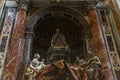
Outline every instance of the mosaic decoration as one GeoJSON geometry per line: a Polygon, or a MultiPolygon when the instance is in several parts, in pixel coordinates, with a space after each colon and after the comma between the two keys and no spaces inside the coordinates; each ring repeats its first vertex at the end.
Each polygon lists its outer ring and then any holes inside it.
{"type": "Polygon", "coordinates": [[[111,28],[111,25],[109,24],[111,24],[109,20],[109,15],[108,17],[107,10],[105,9],[101,9],[100,8],[99,13],[101,17],[101,20],[102,28],[105,40],[107,47],[107,48],[109,55],[110,59],[113,69],[113,70],[118,71],[120,70],[120,64],[118,52],[115,41],[113,35],[111,28]]]}
{"type": "Polygon", "coordinates": [[[0,39],[0,78],[1,78],[4,66],[3,64],[5,63],[6,56],[8,52],[9,45],[11,34],[14,24],[15,17],[16,13],[16,9],[14,8],[9,8],[6,10],[5,19],[4,17],[3,27],[0,39]]]}

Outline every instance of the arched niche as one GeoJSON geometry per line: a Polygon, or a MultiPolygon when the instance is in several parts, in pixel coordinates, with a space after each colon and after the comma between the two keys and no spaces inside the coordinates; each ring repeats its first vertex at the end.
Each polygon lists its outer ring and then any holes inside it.
{"type": "MultiPolygon", "coordinates": [[[[32,33],[32,40],[30,49],[25,49],[31,51],[25,51],[27,56],[29,59],[32,58],[35,53],[39,53],[42,57],[42,58],[46,58],[46,54],[45,53],[50,46],[51,41],[53,33],[54,34],[55,34],[55,30],[56,28],[60,29],[60,32],[65,36],[66,40],[72,51],[71,59],[72,58],[73,60],[71,61],[74,61],[76,56],[78,56],[85,59],[86,58],[87,48],[86,50],[87,45],[86,43],[86,39],[88,39],[88,36],[91,36],[90,27],[88,23],[85,19],[82,14],[81,14],[75,10],[64,5],[60,4],[53,4],[49,6],[40,10],[34,14],[33,15],[30,19],[27,25],[26,30],[26,34],[32,33]]],[[[31,35],[27,35],[28,39],[31,35]]]]}

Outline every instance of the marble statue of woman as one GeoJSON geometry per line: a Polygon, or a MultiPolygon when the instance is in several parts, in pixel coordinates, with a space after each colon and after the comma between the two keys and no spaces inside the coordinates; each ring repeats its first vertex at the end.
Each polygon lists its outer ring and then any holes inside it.
{"type": "Polygon", "coordinates": [[[101,66],[101,62],[98,56],[97,57],[94,53],[90,52],[87,54],[89,54],[89,58],[86,64],[87,65],[86,69],[87,73],[87,77],[91,80],[102,80],[102,73],[101,75],[102,71],[101,66]]]}
{"type": "Polygon", "coordinates": [[[37,53],[36,53],[33,60],[30,62],[30,67],[34,69],[35,71],[39,71],[41,68],[45,67],[45,64],[44,63],[39,61],[40,55],[37,53]]]}
{"type": "Polygon", "coordinates": [[[34,78],[40,70],[41,69],[44,67],[45,67],[45,66],[44,62],[40,61],[42,62],[39,61],[40,56],[37,52],[34,56],[33,60],[30,62],[30,66],[27,68],[26,75],[28,75],[28,79],[30,80],[34,80],[34,78]]]}

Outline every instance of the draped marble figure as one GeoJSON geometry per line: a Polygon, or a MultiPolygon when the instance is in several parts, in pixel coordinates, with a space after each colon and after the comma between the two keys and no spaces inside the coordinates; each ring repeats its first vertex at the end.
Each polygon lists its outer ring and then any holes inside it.
{"type": "Polygon", "coordinates": [[[40,56],[37,52],[34,56],[33,60],[31,61],[29,66],[26,71],[26,75],[27,75],[29,80],[34,80],[34,78],[40,70],[44,67],[45,67],[45,65],[42,61],[40,62],[39,60],[40,56]]]}

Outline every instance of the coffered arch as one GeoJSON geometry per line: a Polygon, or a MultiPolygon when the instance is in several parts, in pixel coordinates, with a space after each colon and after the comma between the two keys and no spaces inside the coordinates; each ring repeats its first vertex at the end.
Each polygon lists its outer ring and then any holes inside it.
{"type": "Polygon", "coordinates": [[[90,34],[90,29],[89,25],[87,21],[81,13],[76,10],[73,9],[68,7],[68,6],[61,4],[51,4],[51,5],[46,7],[42,9],[41,9],[31,16],[31,17],[28,22],[26,30],[29,31],[33,31],[34,27],[34,26],[37,22],[39,20],[40,21],[41,19],[41,21],[50,17],[59,16],[61,16],[69,19],[75,22],[75,24],[76,22],[78,26],[82,26],[78,28],[81,28],[83,30],[84,34],[88,34],[86,35],[90,34]]]}

